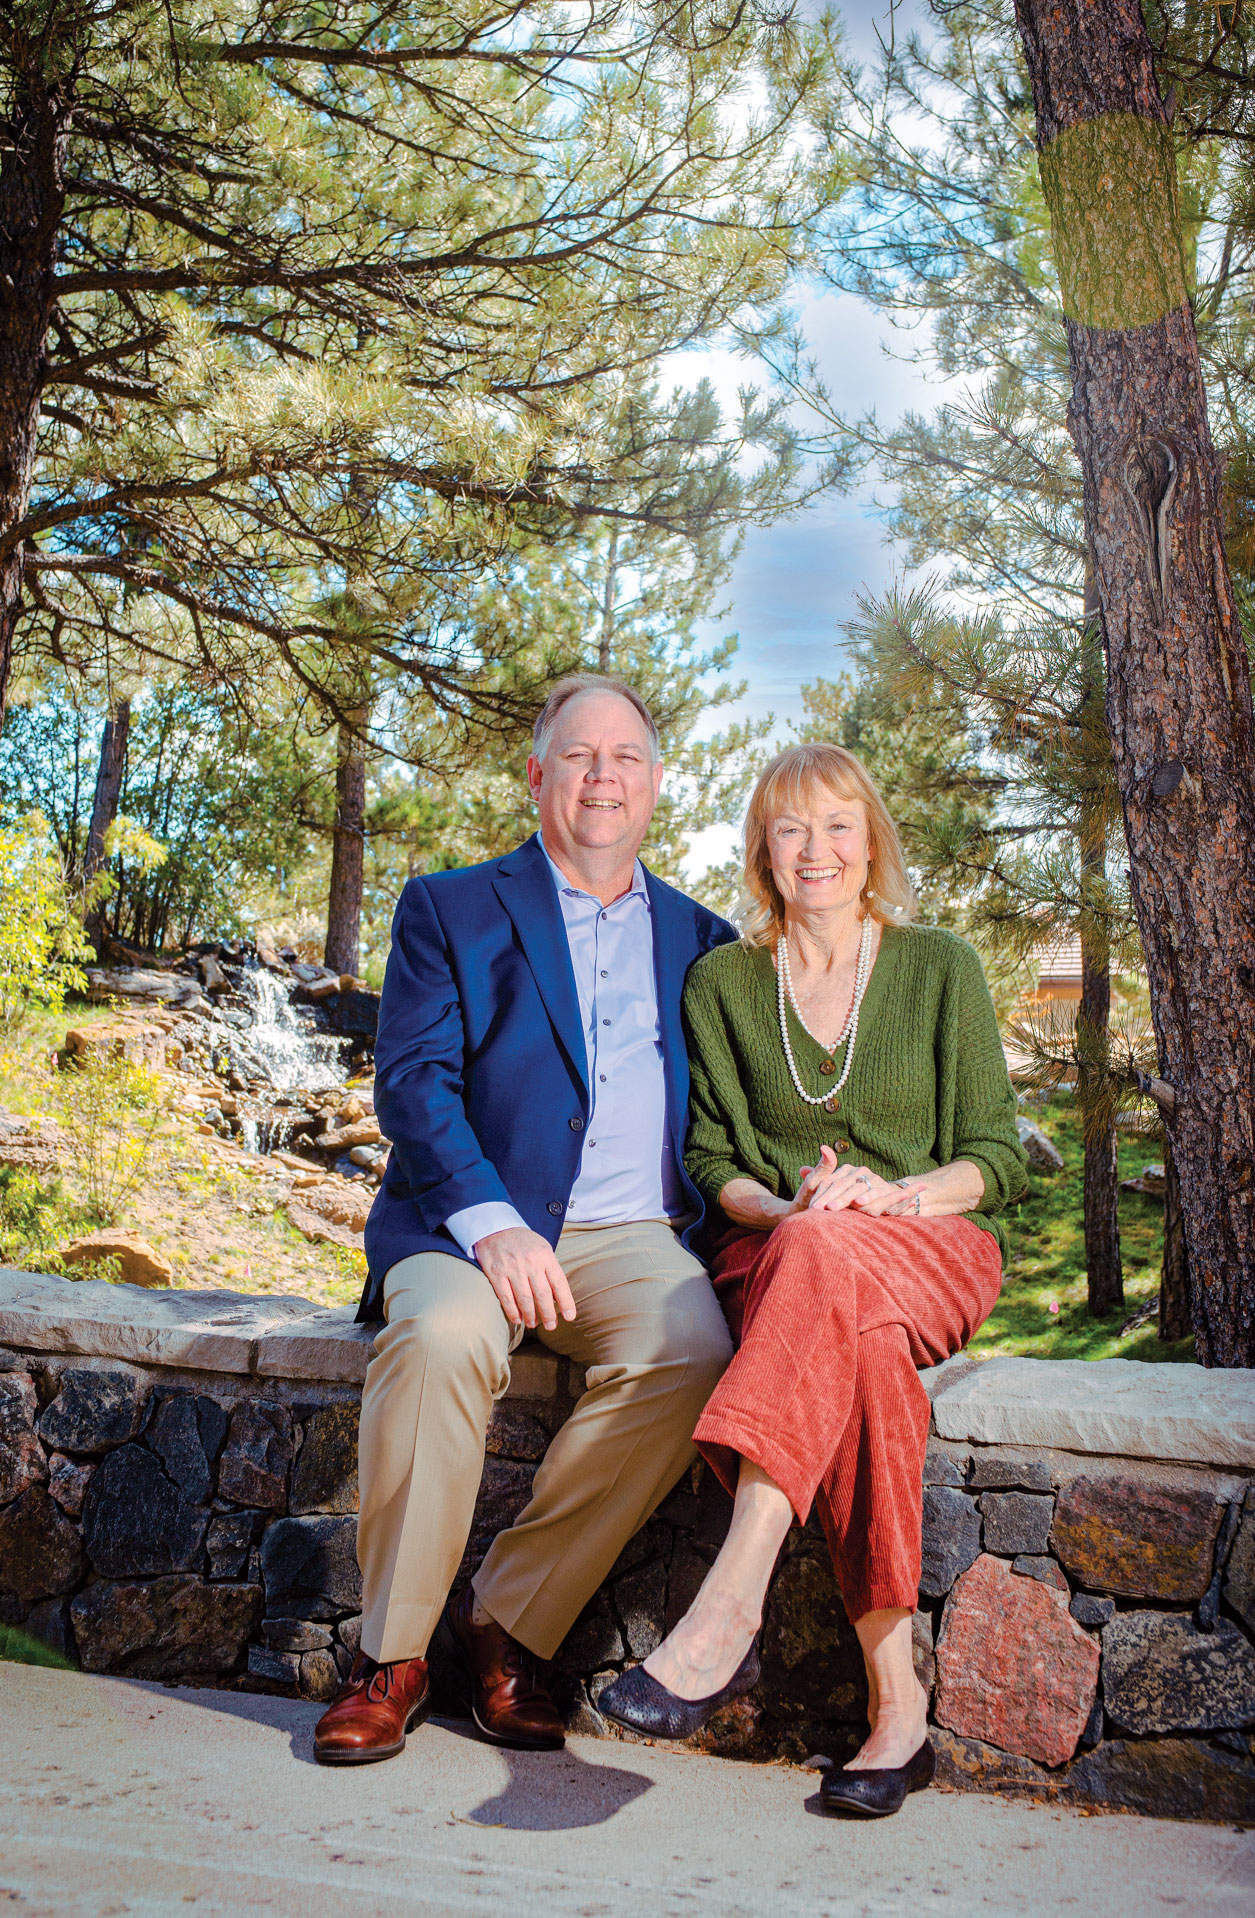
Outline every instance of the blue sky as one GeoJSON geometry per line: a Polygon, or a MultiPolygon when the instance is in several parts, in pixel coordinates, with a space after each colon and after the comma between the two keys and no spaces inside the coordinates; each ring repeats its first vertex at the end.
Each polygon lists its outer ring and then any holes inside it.
{"type": "MultiPolygon", "coordinates": [[[[787,521],[748,534],[728,587],[729,617],[711,632],[736,631],[740,640],[736,669],[749,685],[739,711],[759,717],[774,713],[780,738],[787,737],[789,722],[802,717],[801,684],[841,670],[841,624],[855,614],[860,591],[885,587],[900,568],[873,500],[874,485],[868,480],[845,495],[826,495],[787,521]]],[[[799,303],[805,339],[839,411],[856,416],[874,409],[885,424],[911,409],[931,410],[940,399],[936,382],[893,355],[909,350],[910,340],[857,298],[816,288],[799,303]]],[[[858,60],[869,60],[876,52],[875,25],[887,32],[888,0],[851,0],[841,10],[849,49],[858,60]]],[[[709,372],[719,390],[731,397],[747,369],[728,355],[689,355],[709,372]]],[[[897,35],[901,38],[912,24],[927,25],[926,0],[897,8],[897,35]]]]}

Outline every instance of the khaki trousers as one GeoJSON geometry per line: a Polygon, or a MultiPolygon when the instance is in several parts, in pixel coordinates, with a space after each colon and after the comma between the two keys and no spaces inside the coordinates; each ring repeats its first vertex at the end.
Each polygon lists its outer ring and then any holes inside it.
{"type": "MultiPolygon", "coordinates": [[[[550,1658],[623,1549],[696,1454],[691,1437],[698,1417],[732,1354],[730,1335],[704,1266],[684,1249],[665,1219],[620,1225],[567,1227],[556,1249],[577,1306],[577,1320],[537,1333],[549,1348],[586,1366],[587,1388],[536,1473],[531,1500],[514,1525],[496,1538],[474,1579],[476,1595],[495,1619],[539,1657],[550,1658]]],[[[385,1326],[375,1341],[363,1395],[359,1443],[361,1498],[357,1551],[363,1577],[362,1649],[381,1663],[425,1654],[469,1537],[492,1406],[508,1388],[510,1354],[519,1339],[480,1268],[444,1253],[420,1253],[391,1267],[384,1285],[385,1326]]]]}

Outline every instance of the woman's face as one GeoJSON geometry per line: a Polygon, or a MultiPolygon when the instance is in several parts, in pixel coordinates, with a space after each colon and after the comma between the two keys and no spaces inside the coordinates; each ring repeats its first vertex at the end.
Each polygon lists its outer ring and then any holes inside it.
{"type": "Polygon", "coordinates": [[[811,913],[856,902],[866,883],[869,869],[869,840],[865,805],[860,799],[844,798],[822,789],[797,809],[783,810],[768,822],[767,842],[774,881],[788,913],[811,913]]]}

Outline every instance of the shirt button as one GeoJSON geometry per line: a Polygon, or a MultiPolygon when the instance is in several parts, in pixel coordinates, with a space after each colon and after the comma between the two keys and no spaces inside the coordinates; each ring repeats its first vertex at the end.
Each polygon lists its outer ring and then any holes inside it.
{"type": "Polygon", "coordinates": [[[560,1216],[564,1209],[562,1203],[555,1200],[548,1203],[547,1209],[550,1214],[556,1216],[560,1216]]]}
{"type": "Polygon", "coordinates": [[[603,979],[608,977],[608,972],[605,968],[600,971],[600,975],[603,979]]]}
{"type": "Polygon", "coordinates": [[[570,1129],[574,1132],[579,1132],[583,1129],[584,1121],[582,1117],[578,1116],[574,1116],[569,1121],[570,1129]]]}
{"type": "Polygon", "coordinates": [[[600,1083],[605,1083],[607,1079],[607,1075],[603,1073],[598,1074],[600,1083]]]}
{"type": "Polygon", "coordinates": [[[608,1018],[603,1018],[602,1025],[608,1027],[611,1025],[611,1020],[608,1018]]]}

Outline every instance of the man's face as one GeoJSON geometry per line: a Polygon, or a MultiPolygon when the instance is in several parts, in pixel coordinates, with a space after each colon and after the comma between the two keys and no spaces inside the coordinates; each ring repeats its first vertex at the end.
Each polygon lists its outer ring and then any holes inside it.
{"type": "Polygon", "coordinates": [[[592,691],[573,695],[560,710],[542,763],[531,756],[527,768],[530,791],[539,809],[541,832],[552,857],[581,850],[621,853],[625,860],[635,857],[652,817],[662,777],[662,766],[653,759],[650,739],[642,718],[628,701],[616,693],[592,691]]]}

